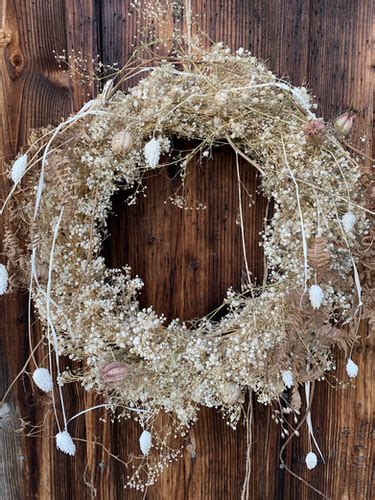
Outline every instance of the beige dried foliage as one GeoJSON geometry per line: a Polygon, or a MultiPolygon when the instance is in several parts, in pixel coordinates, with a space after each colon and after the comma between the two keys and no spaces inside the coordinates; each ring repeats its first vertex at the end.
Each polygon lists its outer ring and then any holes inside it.
{"type": "Polygon", "coordinates": [[[293,410],[298,414],[299,414],[302,406],[302,402],[299,390],[297,386],[293,386],[291,390],[291,396],[290,403],[289,403],[293,410]]]}
{"type": "Polygon", "coordinates": [[[295,332],[302,332],[304,329],[304,317],[302,311],[297,307],[289,307],[288,309],[288,313],[285,317],[285,324],[287,331],[292,330],[295,332]]]}
{"type": "Polygon", "coordinates": [[[69,160],[63,156],[63,152],[57,149],[53,154],[49,155],[48,163],[45,167],[45,171],[44,175],[46,184],[51,183],[55,185],[59,185],[63,186],[66,181],[68,180],[70,175],[69,160]]]}
{"type": "Polygon", "coordinates": [[[19,258],[20,252],[19,243],[18,239],[17,239],[14,231],[8,227],[6,227],[4,232],[4,236],[3,240],[4,250],[8,257],[10,261],[14,261],[19,258]]]}
{"type": "Polygon", "coordinates": [[[3,240],[4,250],[8,257],[9,283],[9,291],[13,291],[22,286],[27,286],[29,279],[30,260],[27,249],[28,236],[25,239],[24,226],[16,223],[13,217],[16,217],[13,211],[9,210],[6,215],[5,219],[4,238],[3,240]]]}
{"type": "Polygon", "coordinates": [[[349,336],[350,338],[350,333],[348,329],[335,327],[330,324],[323,324],[316,330],[315,335],[316,333],[317,342],[322,343],[322,345],[336,345],[343,349],[347,353],[348,341],[349,336]]]}
{"type": "Polygon", "coordinates": [[[316,269],[321,269],[327,266],[330,262],[331,258],[331,254],[328,248],[328,244],[327,239],[319,236],[314,239],[313,245],[308,249],[308,262],[310,266],[316,269]]]}
{"type": "MultiPolygon", "coordinates": [[[[296,332],[300,334],[307,330],[309,323],[311,320],[311,315],[306,313],[306,307],[310,307],[307,300],[307,296],[301,287],[289,291],[286,295],[286,302],[287,306],[286,308],[285,323],[287,331],[290,333],[290,337],[294,337],[296,332]]],[[[316,315],[314,319],[315,322],[316,315]]]]}

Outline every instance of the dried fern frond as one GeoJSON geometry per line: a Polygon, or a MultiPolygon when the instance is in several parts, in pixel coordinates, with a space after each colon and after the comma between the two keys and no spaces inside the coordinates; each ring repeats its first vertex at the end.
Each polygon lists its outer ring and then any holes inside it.
{"type": "Polygon", "coordinates": [[[308,251],[308,263],[315,269],[321,269],[327,266],[330,262],[332,256],[328,248],[328,242],[326,238],[321,237],[317,236],[314,240],[312,245],[308,251]]]}

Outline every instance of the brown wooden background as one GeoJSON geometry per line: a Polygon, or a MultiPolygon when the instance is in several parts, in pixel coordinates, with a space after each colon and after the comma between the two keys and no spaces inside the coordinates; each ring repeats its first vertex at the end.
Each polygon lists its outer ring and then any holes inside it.
{"type": "MultiPolygon", "coordinates": [[[[238,203],[233,156],[225,151],[215,155],[214,160],[192,166],[188,182],[188,191],[191,197],[207,204],[207,211],[185,212],[163,202],[175,188],[172,172],[164,172],[148,182],[148,198],[133,208],[125,208],[121,195],[116,198],[114,205],[117,216],[110,220],[112,236],[105,249],[111,265],[129,263],[147,284],[141,300],[169,316],[188,318],[207,313],[221,302],[228,285],[240,287],[242,258],[236,221],[238,203]]],[[[372,58],[373,7],[372,0],[193,0],[193,13],[198,14],[202,29],[214,40],[221,40],[235,48],[243,46],[268,62],[269,67],[280,75],[288,75],[294,84],[307,83],[318,97],[319,113],[330,119],[350,105],[359,111],[355,141],[360,144],[360,136],[366,133],[369,139],[361,146],[371,153],[374,62],[372,58]]],[[[124,62],[137,42],[142,21],[132,10],[127,0],[0,0],[0,59],[1,161],[10,160],[24,142],[30,128],[57,121],[79,107],[92,91],[90,84],[83,88],[59,69],[51,51],[80,52],[90,60],[98,53],[103,63],[124,62]]],[[[75,459],[56,453],[52,434],[51,402],[31,385],[25,375],[0,410],[0,498],[5,500],[28,499],[90,499],[96,491],[96,498],[106,500],[143,498],[141,494],[123,489],[125,474],[120,464],[110,459],[102,447],[79,442],[75,459]],[[42,437],[28,438],[14,435],[20,414],[34,423],[45,421],[47,428],[42,437]]],[[[318,385],[312,410],[317,438],[328,462],[309,473],[305,470],[306,432],[288,448],[286,460],[290,468],[334,499],[371,500],[374,487],[373,418],[373,339],[367,338],[364,324],[361,341],[353,354],[360,370],[357,386],[344,392],[330,388],[326,382],[318,385]]],[[[149,499],[240,499],[245,463],[245,431],[240,427],[236,433],[227,427],[218,412],[202,410],[199,422],[193,429],[188,442],[194,444],[196,457],[188,446],[181,461],[171,466],[147,493],[149,499]]],[[[318,495],[278,467],[279,429],[273,424],[266,408],[255,404],[253,433],[251,495],[252,499],[316,499],[318,495]]],[[[18,293],[2,298],[0,304],[1,349],[0,368],[0,386],[2,394],[27,359],[26,294],[18,293]]],[[[70,430],[73,436],[91,441],[98,440],[114,453],[126,458],[136,448],[140,429],[134,424],[112,424],[99,422],[100,411],[76,419],[70,430]]],[[[247,236],[250,262],[255,275],[261,277],[261,257],[258,242],[264,211],[264,200],[257,194],[255,173],[242,167],[243,181],[256,200],[255,208],[246,208],[247,236]]],[[[75,387],[65,391],[69,414],[95,402],[75,387]]],[[[4,197],[9,185],[7,177],[0,176],[0,197],[4,197]]],[[[178,21],[171,13],[164,21],[172,28],[178,21]]],[[[340,359],[337,371],[343,376],[343,363],[340,359]]]]}

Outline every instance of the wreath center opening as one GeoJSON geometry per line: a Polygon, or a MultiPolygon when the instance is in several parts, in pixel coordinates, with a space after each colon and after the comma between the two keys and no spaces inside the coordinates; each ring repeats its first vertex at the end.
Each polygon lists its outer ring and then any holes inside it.
{"type": "MultiPolygon", "coordinates": [[[[168,321],[176,317],[187,320],[206,315],[220,307],[229,288],[239,291],[247,282],[244,249],[253,284],[261,283],[263,271],[263,254],[260,242],[268,202],[259,190],[260,179],[254,168],[246,162],[239,160],[239,181],[235,154],[230,146],[220,146],[209,151],[207,156],[199,157],[189,163],[183,185],[178,171],[166,166],[145,176],[143,184],[144,193],[139,193],[135,204],[129,205],[127,201],[132,193],[120,189],[113,197],[112,212],[108,220],[109,237],[105,241],[103,251],[109,267],[131,266],[132,276],[138,275],[145,282],[139,298],[141,307],[152,306],[158,314],[164,313],[168,321]],[[182,206],[177,206],[174,200],[176,196],[184,199],[182,206]],[[240,198],[242,210],[243,232],[241,227],[240,198]]],[[[191,141],[178,141],[173,145],[180,152],[191,147],[191,141]]],[[[226,311],[221,307],[214,319],[219,319],[226,311]]]]}

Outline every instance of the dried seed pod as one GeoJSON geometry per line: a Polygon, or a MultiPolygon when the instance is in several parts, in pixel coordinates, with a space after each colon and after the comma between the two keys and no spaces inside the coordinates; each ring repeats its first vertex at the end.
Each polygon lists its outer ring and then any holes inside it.
{"type": "Polygon", "coordinates": [[[346,112],[337,117],[333,125],[336,132],[340,135],[345,136],[349,134],[353,126],[354,118],[354,114],[351,112],[346,112]]]}
{"type": "Polygon", "coordinates": [[[112,139],[112,144],[111,142],[112,150],[117,154],[125,154],[129,152],[132,148],[133,144],[133,140],[132,136],[129,132],[125,130],[122,130],[116,134],[112,139]]]}
{"type": "Polygon", "coordinates": [[[316,237],[313,244],[308,251],[308,262],[310,266],[316,269],[322,268],[328,265],[331,259],[331,255],[327,247],[327,240],[322,237],[316,237]]]}
{"type": "Polygon", "coordinates": [[[304,125],[303,130],[306,137],[310,142],[319,142],[324,136],[326,131],[326,127],[324,123],[322,121],[318,120],[312,120],[310,121],[304,125]]]}
{"type": "Polygon", "coordinates": [[[126,363],[120,362],[111,362],[102,369],[102,377],[105,384],[110,388],[116,388],[120,386],[124,381],[127,377],[129,373],[129,367],[126,363]]]}
{"type": "Polygon", "coordinates": [[[223,403],[226,404],[230,405],[234,404],[238,401],[242,394],[241,387],[235,383],[230,382],[232,383],[229,383],[225,384],[223,390],[221,391],[223,403]]]}

